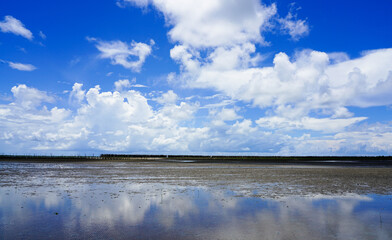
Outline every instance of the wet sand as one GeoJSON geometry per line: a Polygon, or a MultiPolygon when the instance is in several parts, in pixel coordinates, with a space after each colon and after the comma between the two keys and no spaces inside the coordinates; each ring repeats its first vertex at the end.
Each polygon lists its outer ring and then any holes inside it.
{"type": "Polygon", "coordinates": [[[149,161],[129,162],[104,162],[99,161],[85,163],[81,162],[73,163],[24,163],[23,168],[0,168],[0,187],[9,186],[24,187],[55,186],[58,181],[77,184],[81,182],[85,184],[125,184],[129,182],[141,184],[146,183],[160,183],[183,186],[205,186],[239,190],[247,196],[269,197],[290,196],[296,195],[301,196],[323,194],[339,195],[352,193],[361,194],[392,194],[392,168],[386,167],[345,167],[333,166],[250,164],[216,163],[154,162],[149,161]]]}

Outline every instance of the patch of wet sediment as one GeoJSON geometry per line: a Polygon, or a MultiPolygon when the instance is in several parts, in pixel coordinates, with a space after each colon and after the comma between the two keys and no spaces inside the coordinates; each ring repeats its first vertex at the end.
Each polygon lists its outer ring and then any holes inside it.
{"type": "Polygon", "coordinates": [[[366,167],[307,166],[291,165],[268,165],[264,166],[256,165],[196,163],[160,162],[96,162],[92,163],[65,163],[61,164],[53,163],[13,163],[13,167],[7,167],[7,163],[0,163],[0,187],[14,186],[18,188],[31,188],[44,187],[55,188],[62,185],[75,185],[79,186],[99,184],[122,186],[129,184],[163,184],[173,186],[192,186],[214,188],[239,191],[248,196],[280,197],[289,196],[299,196],[323,194],[333,194],[341,195],[354,193],[359,194],[390,194],[392,190],[392,168],[366,167]]]}

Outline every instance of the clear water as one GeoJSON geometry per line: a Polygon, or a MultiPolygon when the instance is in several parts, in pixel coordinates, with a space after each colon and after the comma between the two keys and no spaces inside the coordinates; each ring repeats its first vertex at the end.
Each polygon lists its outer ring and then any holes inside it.
{"type": "MultiPolygon", "coordinates": [[[[246,178],[234,182],[224,176],[216,178],[209,177],[205,172],[215,166],[203,165],[192,165],[137,163],[52,164],[34,163],[0,163],[0,239],[198,239],[392,239],[392,195],[384,193],[375,194],[371,190],[359,193],[354,189],[340,188],[340,193],[303,191],[299,194],[291,188],[302,188],[306,190],[308,186],[290,185],[290,179],[284,178],[283,182],[270,183],[266,188],[262,179],[246,178]],[[193,172],[197,171],[199,178],[189,176],[188,171],[193,172]],[[287,187],[273,188],[282,185],[287,187]]],[[[222,168],[236,171],[236,166],[217,166],[216,171],[222,168]]],[[[247,172],[257,171],[248,166],[247,172]]],[[[271,171],[271,165],[262,171],[271,171]]],[[[383,186],[384,191],[391,186],[383,186]]]]}

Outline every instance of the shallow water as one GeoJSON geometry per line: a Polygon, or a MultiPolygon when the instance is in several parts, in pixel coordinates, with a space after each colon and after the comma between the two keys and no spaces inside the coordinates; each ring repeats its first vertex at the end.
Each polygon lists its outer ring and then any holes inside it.
{"type": "Polygon", "coordinates": [[[120,162],[72,163],[22,163],[0,162],[0,239],[78,239],[83,238],[106,239],[392,239],[392,168],[364,168],[291,166],[176,163],[148,162],[142,163],[120,162]]]}

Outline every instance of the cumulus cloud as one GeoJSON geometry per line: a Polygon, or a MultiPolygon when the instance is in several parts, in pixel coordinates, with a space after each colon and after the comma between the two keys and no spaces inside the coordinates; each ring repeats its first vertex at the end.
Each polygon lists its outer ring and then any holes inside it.
{"type": "Polygon", "coordinates": [[[3,21],[0,21],[0,30],[5,33],[12,33],[16,35],[19,35],[30,40],[34,39],[33,38],[33,35],[30,30],[27,29],[21,21],[13,17],[8,15],[7,17],[6,15],[3,21]]]}
{"type": "Polygon", "coordinates": [[[135,42],[134,41],[129,44],[125,42],[119,41],[104,41],[98,40],[94,38],[86,38],[91,42],[96,42],[96,48],[102,53],[98,56],[103,59],[110,59],[112,65],[120,65],[135,72],[140,72],[141,68],[145,61],[147,57],[151,54],[152,50],[152,45],[154,45],[154,41],[150,41],[150,45],[145,43],[135,42]]]}
{"type": "Polygon", "coordinates": [[[237,108],[217,107],[205,118],[205,123],[195,125],[195,121],[200,113],[200,106],[198,102],[183,101],[172,91],[162,93],[159,98],[162,104],[153,107],[141,93],[133,90],[108,92],[102,91],[99,86],[84,90],[82,84],[75,83],[69,97],[79,102],[75,109],[69,109],[57,107],[53,98],[45,92],[23,85],[14,86],[11,90],[14,97],[12,103],[0,105],[0,144],[2,148],[21,153],[30,153],[34,151],[57,151],[73,153],[79,151],[104,151],[194,153],[248,153],[293,155],[310,154],[335,155],[362,153],[377,154],[381,151],[390,153],[392,149],[392,129],[390,124],[372,126],[352,127],[362,120],[361,118],[335,119],[325,119],[305,118],[296,121],[289,119],[267,117],[254,121],[239,115],[237,108]],[[306,132],[300,137],[292,137],[288,132],[292,130],[306,129],[322,133],[314,136],[306,132]]]}
{"type": "Polygon", "coordinates": [[[169,90],[169,91],[163,94],[162,95],[162,96],[156,99],[157,102],[163,105],[168,104],[175,104],[178,99],[177,93],[176,95],[172,90],[169,90]]]}
{"type": "MultiPolygon", "coordinates": [[[[0,125],[1,132],[0,137],[3,150],[14,151],[19,153],[26,152],[31,152],[33,148],[39,147],[43,142],[51,143],[52,141],[51,134],[55,133],[71,113],[70,111],[63,108],[53,107],[49,109],[47,108],[46,104],[53,104],[55,100],[52,96],[49,96],[46,92],[21,84],[12,88],[11,91],[13,95],[13,101],[7,105],[0,105],[0,125]]],[[[65,143],[60,142],[57,146],[52,145],[52,150],[65,143]]]]}
{"type": "Polygon", "coordinates": [[[188,57],[177,58],[182,67],[182,74],[177,78],[189,87],[204,88],[212,88],[234,99],[249,102],[261,108],[270,108],[277,115],[289,118],[302,118],[312,112],[331,116],[335,118],[348,117],[352,115],[347,109],[348,106],[364,107],[388,105],[392,102],[386,95],[392,90],[391,84],[392,68],[388,62],[392,60],[392,49],[383,49],[367,52],[360,58],[335,63],[331,63],[327,53],[310,50],[299,51],[291,60],[285,53],[280,53],[275,56],[272,67],[248,67],[250,58],[239,57],[239,53],[233,53],[230,49],[217,54],[218,49],[209,55],[210,62],[201,61],[194,57],[187,51],[188,57]],[[233,62],[226,70],[219,63],[220,53],[227,57],[228,63],[233,62]],[[237,61],[231,61],[226,52],[231,52],[232,58],[237,61]]]}
{"type": "Polygon", "coordinates": [[[119,80],[114,83],[115,87],[115,90],[120,92],[124,90],[122,89],[126,89],[131,87],[130,81],[127,79],[121,79],[119,80]]]}
{"type": "MultiPolygon", "coordinates": [[[[155,109],[147,103],[147,99],[138,92],[133,90],[118,92],[102,92],[99,86],[86,90],[82,90],[82,85],[76,83],[70,95],[81,101],[79,107],[74,110],[70,110],[56,107],[48,108],[46,102],[53,103],[53,99],[44,92],[23,85],[15,86],[12,90],[15,100],[7,105],[0,105],[1,141],[2,146],[10,146],[17,151],[25,152],[38,151],[76,151],[80,149],[100,151],[142,151],[149,152],[153,151],[162,152],[207,152],[217,147],[216,151],[233,150],[243,151],[249,145],[249,141],[254,141],[253,146],[262,144],[261,140],[257,140],[261,135],[256,132],[251,120],[237,122],[232,126],[228,125],[214,126],[192,126],[194,116],[200,107],[197,103],[185,102],[176,103],[178,100],[175,93],[170,91],[161,95],[163,105],[155,109]],[[247,138],[242,137],[245,133],[247,138]]],[[[239,118],[230,110],[223,110],[220,116],[226,120],[239,118]]]]}
{"type": "Polygon", "coordinates": [[[188,149],[188,141],[192,134],[196,136],[197,129],[189,129],[180,126],[182,121],[189,120],[197,109],[199,105],[182,102],[178,105],[173,103],[165,104],[162,108],[153,110],[145,98],[140,92],[132,90],[119,92],[101,92],[99,85],[84,91],[81,84],[75,83],[69,97],[80,104],[75,110],[71,110],[53,107],[49,110],[46,103],[53,103],[54,99],[43,92],[25,85],[16,86],[11,89],[15,100],[8,105],[0,105],[1,139],[2,144],[18,147],[23,146],[19,151],[23,152],[37,150],[67,150],[72,151],[76,149],[114,150],[119,151],[129,150],[146,151],[157,151],[161,149],[183,151],[188,149]]]}
{"type": "Polygon", "coordinates": [[[72,88],[72,90],[70,94],[70,101],[74,103],[80,103],[84,100],[85,96],[85,90],[82,89],[83,85],[84,84],[79,83],[75,83],[72,88]]]}
{"type": "MultiPolygon", "coordinates": [[[[175,1],[162,1],[158,0],[144,1],[125,0],[135,5],[145,7],[150,4],[164,14],[166,23],[172,27],[169,31],[170,38],[177,43],[170,51],[171,58],[180,64],[180,75],[169,74],[168,81],[192,88],[212,88],[238,100],[251,102],[255,105],[262,107],[273,107],[278,108],[276,112],[290,111],[292,115],[299,114],[305,115],[313,109],[305,103],[307,95],[301,95],[303,90],[311,92],[320,88],[318,79],[324,73],[320,72],[320,76],[312,76],[315,82],[308,84],[307,75],[295,81],[290,81],[291,75],[290,71],[296,71],[296,64],[285,64],[291,60],[283,52],[275,57],[275,68],[257,68],[262,58],[260,54],[256,52],[256,43],[263,43],[262,31],[271,26],[270,20],[276,15],[277,11],[275,4],[267,6],[256,0],[250,0],[238,2],[234,1],[229,2],[220,0],[208,1],[187,1],[179,3],[175,1]],[[293,107],[299,100],[303,102],[293,107]],[[300,110],[300,104],[303,112],[294,112],[300,110]],[[292,84],[283,82],[297,82],[292,84]],[[209,51],[204,50],[209,47],[209,51]]],[[[290,12],[285,19],[279,19],[283,29],[288,29],[293,38],[298,38],[308,33],[308,27],[305,21],[297,20],[297,17],[290,12]]],[[[321,62],[313,64],[315,70],[322,69],[322,64],[328,65],[328,55],[314,52],[310,59],[321,62]]],[[[318,74],[312,70],[312,64],[309,68],[309,74],[318,74]]],[[[307,65],[301,63],[304,70],[301,74],[305,74],[307,65]]],[[[338,106],[341,111],[343,106],[338,106]]],[[[305,56],[297,58],[305,59],[305,56]]],[[[320,109],[319,105],[314,109],[320,109]]]]}
{"type": "Polygon", "coordinates": [[[332,135],[317,137],[313,137],[309,134],[304,134],[303,136],[289,139],[290,143],[280,149],[280,154],[285,155],[292,155],[300,152],[303,155],[390,155],[392,151],[392,125],[390,124],[382,124],[370,125],[360,129],[355,129],[348,131],[346,131],[332,135]]]}
{"type": "Polygon", "coordinates": [[[33,109],[37,107],[43,103],[43,102],[47,102],[49,103],[54,102],[54,98],[47,95],[47,93],[34,88],[27,87],[26,85],[22,84],[20,84],[20,85],[12,87],[11,92],[12,92],[15,99],[14,103],[16,106],[20,106],[24,108],[25,109],[33,109]]]}
{"type": "Polygon", "coordinates": [[[276,14],[276,8],[275,4],[268,6],[261,4],[259,0],[230,1],[218,0],[187,1],[165,0],[153,0],[149,1],[131,0],[125,0],[124,2],[132,3],[140,7],[145,7],[149,4],[153,5],[155,8],[164,14],[167,24],[173,26],[168,33],[170,39],[176,42],[198,48],[224,46],[230,46],[234,44],[240,44],[250,41],[263,43],[264,40],[259,31],[266,27],[267,23],[272,16],[276,14]]]}
{"type": "MultiPolygon", "coordinates": [[[[176,27],[188,24],[186,20],[172,13],[170,8],[164,8],[165,4],[160,5],[155,1],[150,1],[154,6],[164,13],[168,24],[173,26],[168,35],[177,43],[170,52],[170,57],[180,65],[180,74],[171,73],[168,78],[171,84],[178,83],[181,87],[214,89],[235,101],[249,102],[254,106],[266,110],[267,116],[260,117],[256,122],[258,127],[277,134],[275,130],[286,131],[297,130],[322,132],[326,134],[346,131],[349,127],[365,120],[363,116],[354,117],[347,107],[360,107],[379,106],[392,104],[386,94],[391,91],[391,66],[387,64],[392,59],[392,49],[381,49],[364,53],[362,57],[351,59],[344,53],[327,53],[311,50],[303,50],[290,57],[285,53],[279,53],[275,55],[272,67],[259,67],[260,56],[256,51],[256,40],[249,35],[242,42],[235,38],[227,38],[229,42],[209,41],[209,45],[202,42],[209,37],[198,33],[199,38],[188,40],[186,32],[179,38],[174,34],[176,27]],[[203,51],[202,47],[209,47],[210,51],[203,51]]],[[[296,15],[290,12],[285,18],[277,20],[282,28],[295,40],[308,34],[309,28],[306,21],[297,19],[296,15]]],[[[226,124],[221,120],[215,119],[211,121],[214,127],[225,128],[226,124]]],[[[279,142],[288,143],[295,140],[286,134],[279,142]]],[[[226,129],[225,133],[242,132],[226,129]]],[[[197,23],[189,29],[198,27],[197,23]]],[[[211,143],[209,146],[219,147],[211,143]]],[[[248,122],[244,119],[242,125],[248,122]]],[[[201,15],[201,20],[206,16],[201,15]]],[[[262,30],[258,29],[258,35],[262,30]]]]}
{"type": "Polygon", "coordinates": [[[221,126],[226,124],[225,121],[232,121],[237,120],[243,118],[237,114],[235,109],[233,108],[223,108],[219,110],[215,109],[210,110],[209,114],[212,119],[212,124],[217,125],[215,126],[221,125],[221,126]]]}
{"type": "Polygon", "coordinates": [[[240,118],[242,118],[241,117],[237,115],[236,111],[234,109],[230,109],[224,108],[219,112],[218,116],[219,118],[220,119],[224,121],[231,121],[236,120],[240,118]]]}

